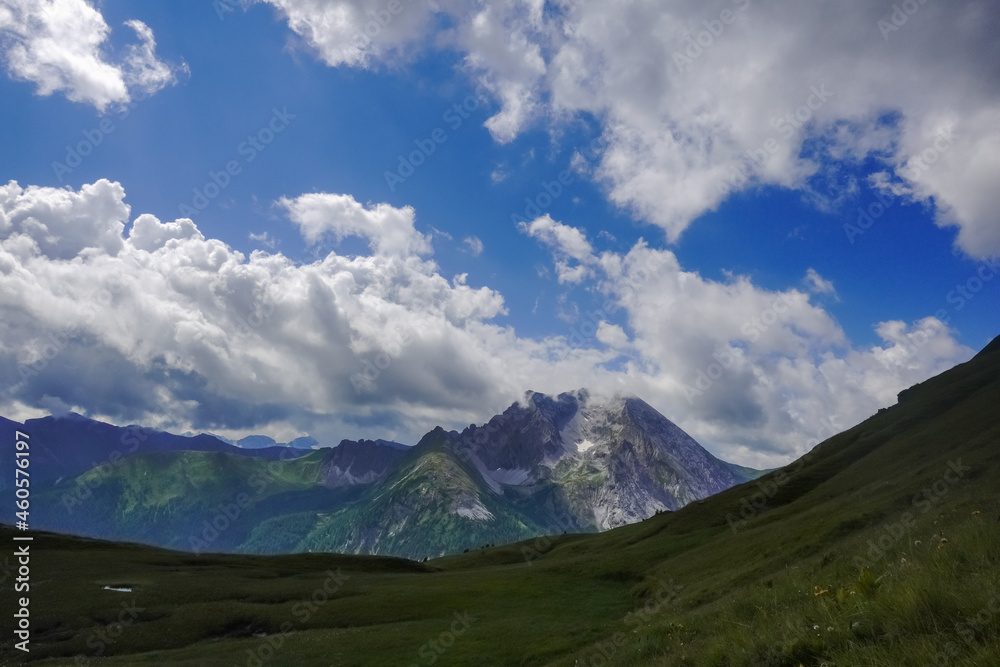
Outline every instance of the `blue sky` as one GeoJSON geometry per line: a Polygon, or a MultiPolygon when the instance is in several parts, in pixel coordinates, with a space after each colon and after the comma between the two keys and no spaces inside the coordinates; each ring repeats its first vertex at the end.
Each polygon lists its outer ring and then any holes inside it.
{"type": "MultiPolygon", "coordinates": [[[[0,403],[12,418],[72,408],[111,421],[238,434],[394,437],[410,442],[432,423],[453,427],[485,419],[528,389],[559,392],[583,383],[639,394],[720,455],[749,464],[773,464],[803,451],[834,394],[846,427],[890,401],[896,391],[970,357],[999,332],[1000,280],[977,283],[977,273],[1000,249],[994,189],[997,161],[982,152],[997,142],[998,76],[974,50],[989,26],[968,27],[985,3],[922,7],[886,39],[878,21],[892,20],[892,4],[862,3],[830,25],[827,2],[793,17],[783,3],[679,2],[661,10],[626,1],[599,8],[532,2],[406,4],[376,39],[348,48],[386,1],[258,2],[219,13],[210,2],[46,1],[51,17],[101,16],[111,34],[52,55],[44,21],[20,1],[0,23],[7,75],[0,79],[0,181],[38,192],[10,195],[2,238],[31,237],[37,201],[106,180],[121,186],[66,205],[45,204],[49,240],[84,215],[128,241],[134,219],[148,213],[161,225],[189,216],[195,225],[170,233],[187,243],[218,241],[244,257],[228,259],[236,276],[256,249],[288,263],[264,270],[283,317],[314,330],[309,345],[280,337],[273,319],[245,339],[206,349],[188,347],[175,306],[216,335],[226,303],[193,296],[229,280],[215,264],[181,288],[172,272],[192,248],[145,245],[150,258],[109,251],[118,275],[137,276],[120,303],[117,328],[68,323],[67,351],[39,368],[45,338],[60,327],[34,303],[8,296],[3,368],[16,378],[0,403]],[[62,386],[90,382],[73,360],[89,350],[163,400],[133,401],[112,390],[62,386]],[[324,336],[338,361],[317,380],[279,381],[280,369],[308,363],[324,336]],[[377,331],[417,325],[429,302],[398,295],[418,283],[436,314],[411,332],[421,345],[394,349],[377,331]],[[143,78],[129,70],[128,49],[140,39],[125,22],[139,20],[156,36],[143,78]],[[336,289],[337,275],[365,270],[380,287],[352,307],[336,289]],[[756,341],[746,336],[746,324],[784,293],[796,304],[756,341]],[[376,250],[387,224],[372,212],[381,204],[400,219],[410,254],[376,250]],[[746,182],[732,183],[728,173],[773,136],[776,148],[746,182]],[[101,64],[118,69],[128,92],[101,93],[82,71],[101,64]],[[670,58],[712,26],[722,29],[684,71],[670,58]],[[403,182],[387,183],[386,174],[422,145],[435,147],[403,182]],[[742,356],[704,391],[695,384],[727,348],[742,356]],[[364,222],[346,222],[345,200],[324,199],[295,220],[307,194],[352,197],[364,222]],[[645,254],[662,274],[636,283],[621,267],[645,254]],[[222,381],[208,369],[224,362],[271,368],[222,381]],[[772,120],[805,108],[809,121],[785,138],[772,120]],[[361,390],[356,378],[381,351],[391,363],[361,390]],[[771,45],[767,27],[779,19],[797,37],[771,45]],[[152,311],[162,316],[167,338],[140,331],[152,311]],[[890,204],[859,234],[859,209],[877,211],[878,196],[890,204]],[[832,98],[809,111],[810,90],[828,84],[832,98]],[[299,299],[309,280],[329,280],[330,291],[299,299]],[[218,194],[192,206],[230,164],[218,194]],[[67,172],[67,148],[93,149],[67,172]],[[156,280],[145,284],[136,272],[160,261],[156,280]],[[435,388],[424,395],[399,389],[422,379],[435,388]],[[105,220],[99,212],[123,202],[131,211],[105,220]],[[321,319],[323,297],[345,324],[321,319]],[[918,178],[912,168],[921,154],[935,159],[918,178]],[[958,138],[926,153],[945,130],[958,138]],[[247,137],[270,138],[274,140],[251,151],[247,137]],[[939,30],[937,52],[920,38],[939,30]],[[712,23],[731,9],[733,24],[712,23]],[[321,266],[331,253],[342,268],[321,266]]],[[[36,255],[11,253],[30,278],[4,286],[8,294],[50,290],[54,304],[61,291],[43,281],[63,269],[100,285],[103,268],[79,248],[47,252],[43,241],[36,255]]],[[[237,302],[242,282],[220,291],[237,302]]]]}

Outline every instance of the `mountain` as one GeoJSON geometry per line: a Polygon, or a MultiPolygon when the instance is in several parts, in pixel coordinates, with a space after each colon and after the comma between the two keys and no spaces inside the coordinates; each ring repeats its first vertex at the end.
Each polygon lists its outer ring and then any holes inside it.
{"type": "MultiPolygon", "coordinates": [[[[1000,665],[1000,410],[1000,343],[995,343],[971,360],[906,391],[898,404],[821,443],[798,460],[757,479],[644,521],[597,534],[554,535],[419,563],[382,558],[316,554],[270,557],[173,553],[142,546],[35,533],[31,548],[32,573],[44,573],[43,585],[31,587],[33,630],[30,656],[13,650],[14,637],[0,638],[0,649],[16,661],[67,664],[100,653],[107,664],[243,664],[271,657],[275,663],[375,665],[398,664],[472,665],[675,665],[740,667],[818,665],[1000,665]],[[125,603],[138,604],[141,615],[112,642],[97,643],[125,603]],[[101,590],[105,586],[130,587],[130,593],[101,590]]],[[[422,446],[427,456],[446,450],[450,434],[440,430],[422,446]]],[[[471,481],[442,461],[438,469],[453,469],[457,486],[471,481]]],[[[421,456],[413,451],[400,466],[412,466],[421,456]]],[[[9,541],[15,531],[0,526],[0,539],[9,541]]]]}
{"type": "Polygon", "coordinates": [[[680,428],[637,397],[619,395],[596,399],[585,389],[552,397],[533,392],[482,427],[471,426],[455,439],[452,448],[461,457],[473,463],[480,475],[495,492],[516,495],[551,493],[554,502],[580,527],[605,530],[645,519],[660,511],[671,511],[750,479],[755,472],[716,459],[680,428]]]}
{"type": "Polygon", "coordinates": [[[32,461],[38,469],[34,521],[37,527],[99,537],[137,540],[168,547],[261,553],[313,551],[404,556],[417,559],[557,532],[596,532],[642,520],[662,511],[671,511],[751,478],[756,473],[715,459],[682,430],[637,397],[600,397],[581,390],[553,396],[532,392],[482,426],[471,425],[461,432],[433,429],[412,449],[386,440],[343,441],[335,447],[309,451],[279,445],[265,435],[243,438],[237,448],[205,435],[187,438],[136,427],[120,428],[73,416],[30,421],[23,426],[48,453],[32,461]],[[225,531],[214,531],[213,522],[226,525],[225,531]]]}
{"type": "MultiPolygon", "coordinates": [[[[214,452],[241,452],[249,456],[270,460],[301,455],[307,452],[295,451],[289,452],[279,447],[270,447],[246,452],[211,435],[182,436],[136,425],[120,427],[90,419],[72,412],[63,415],[26,420],[23,424],[0,417],[0,442],[13,443],[16,430],[30,434],[32,482],[37,485],[45,485],[68,479],[100,466],[114,465],[130,456],[150,452],[191,451],[214,452]]],[[[0,480],[0,490],[12,486],[12,475],[3,474],[0,480]]],[[[5,459],[0,466],[10,465],[5,459]]]]}
{"type": "Polygon", "coordinates": [[[260,449],[274,447],[287,447],[310,450],[321,448],[318,441],[309,436],[298,437],[286,443],[279,443],[269,436],[257,435],[251,435],[241,439],[234,444],[244,449],[260,449]]]}
{"type": "Polygon", "coordinates": [[[260,449],[278,446],[278,443],[271,437],[260,435],[252,435],[240,439],[236,443],[237,446],[244,449],[260,449]]]}
{"type": "MultiPolygon", "coordinates": [[[[340,553],[401,555],[415,559],[455,552],[483,545],[514,541],[547,533],[544,523],[531,520],[490,489],[474,469],[458,459],[449,447],[452,434],[437,429],[424,437],[385,478],[367,488],[356,502],[329,514],[312,517],[298,517],[304,530],[297,535],[285,532],[292,540],[282,545],[282,551],[331,551],[340,553]]],[[[256,532],[266,536],[278,530],[282,518],[261,524],[244,546],[243,551],[261,551],[256,532]]]]}
{"type": "Polygon", "coordinates": [[[749,479],[758,473],[717,460],[682,430],[638,398],[617,396],[594,398],[589,391],[583,390],[552,396],[532,392],[483,426],[472,425],[460,433],[436,429],[423,438],[394,472],[366,490],[356,503],[321,516],[297,515],[292,522],[279,516],[261,524],[240,550],[256,552],[305,550],[400,555],[412,558],[435,556],[482,545],[509,542],[549,533],[601,531],[645,519],[658,512],[673,510],[749,479]],[[287,541],[277,544],[273,536],[280,533],[287,541]]]}

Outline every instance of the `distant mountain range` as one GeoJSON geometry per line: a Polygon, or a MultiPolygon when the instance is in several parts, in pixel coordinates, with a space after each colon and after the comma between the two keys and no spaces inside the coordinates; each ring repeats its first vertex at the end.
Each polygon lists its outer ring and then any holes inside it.
{"type": "MultiPolygon", "coordinates": [[[[233,446],[212,435],[180,436],[135,426],[118,427],[73,415],[29,420],[23,424],[0,418],[0,438],[13,444],[15,429],[31,434],[32,527],[102,538],[137,541],[198,552],[279,553],[309,551],[396,555],[419,559],[553,533],[601,531],[646,519],[657,512],[673,510],[758,476],[760,472],[718,460],[669,420],[637,397],[600,397],[582,390],[553,396],[532,392],[484,425],[449,432],[437,427],[411,448],[384,440],[343,441],[335,447],[314,449],[316,441],[301,438],[283,447],[267,436],[249,436],[233,446]]],[[[0,488],[9,496],[13,477],[3,472],[0,488]]]]}

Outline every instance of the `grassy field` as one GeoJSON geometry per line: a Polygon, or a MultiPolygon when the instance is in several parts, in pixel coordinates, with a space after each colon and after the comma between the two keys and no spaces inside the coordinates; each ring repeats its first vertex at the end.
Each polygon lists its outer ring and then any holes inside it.
{"type": "MultiPolygon", "coordinates": [[[[902,403],[829,440],[792,465],[678,511],[599,535],[553,537],[421,563],[402,560],[313,554],[277,557],[196,555],[49,535],[36,535],[31,558],[32,653],[14,652],[9,631],[0,642],[4,664],[73,665],[625,665],[802,666],[835,665],[1000,665],[1000,356],[993,351],[907,392],[902,403]]],[[[5,568],[4,615],[10,620],[12,574],[5,568]]],[[[11,530],[3,528],[0,539],[9,546],[11,530]]]]}

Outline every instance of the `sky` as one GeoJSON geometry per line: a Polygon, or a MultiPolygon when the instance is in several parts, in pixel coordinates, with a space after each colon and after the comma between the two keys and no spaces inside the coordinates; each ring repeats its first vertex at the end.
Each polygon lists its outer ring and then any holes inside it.
{"type": "Polygon", "coordinates": [[[410,444],[436,425],[457,429],[487,420],[530,390],[554,393],[585,387],[640,396],[722,459],[757,467],[780,466],[895,401],[897,392],[969,359],[1000,331],[1000,13],[994,0],[893,2],[480,0],[0,0],[0,415],[16,420],[73,411],[106,421],[236,437],[261,433],[283,441],[308,434],[331,446],[344,438],[387,438],[410,444]]]}

